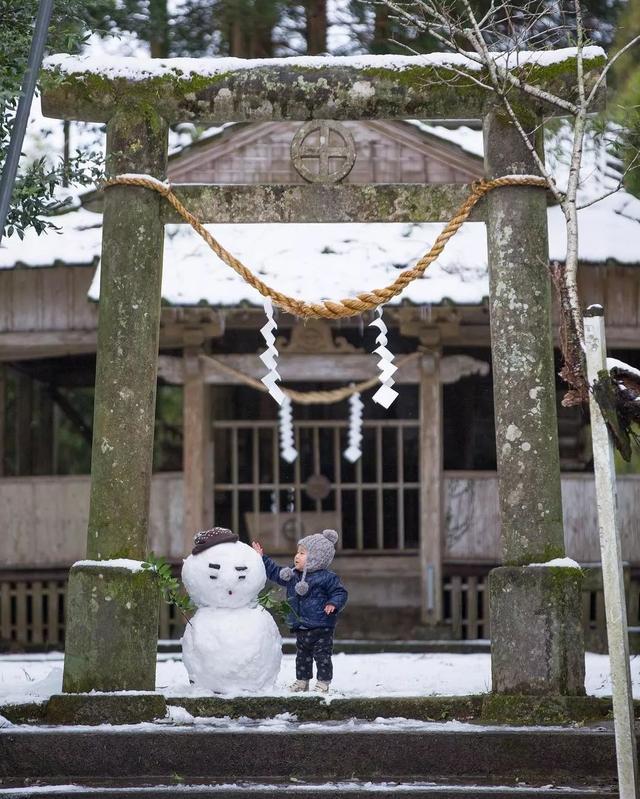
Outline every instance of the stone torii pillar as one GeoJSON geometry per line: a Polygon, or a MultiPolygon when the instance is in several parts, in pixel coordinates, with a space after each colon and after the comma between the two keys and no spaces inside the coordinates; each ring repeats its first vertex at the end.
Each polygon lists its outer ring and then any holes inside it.
{"type": "MultiPolygon", "coordinates": [[[[533,187],[509,187],[492,192],[487,199],[487,226],[490,284],[491,335],[501,531],[504,566],[490,572],[490,596],[493,692],[512,694],[584,695],[584,647],[581,620],[581,571],[575,568],[536,566],[565,555],[557,426],[547,227],[546,191],[533,187]]],[[[533,174],[537,170],[532,156],[516,128],[496,109],[484,119],[485,166],[487,179],[510,174],[533,174]]]]}
{"type": "MultiPolygon", "coordinates": [[[[160,216],[160,196],[145,189],[115,186],[106,191],[104,204],[99,315],[87,559],[72,567],[69,578],[63,691],[154,689],[159,605],[159,594],[150,573],[139,569],[139,561],[146,558],[152,464],[164,229],[160,216]]],[[[117,112],[107,123],[107,168],[109,176],[129,172],[148,173],[162,180],[165,176],[167,153],[167,125],[158,114],[137,115],[134,110],[117,112]]]]}

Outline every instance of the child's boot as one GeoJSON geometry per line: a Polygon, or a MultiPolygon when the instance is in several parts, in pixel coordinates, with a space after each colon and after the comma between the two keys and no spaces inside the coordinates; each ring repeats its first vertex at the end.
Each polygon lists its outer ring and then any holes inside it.
{"type": "Polygon", "coordinates": [[[290,685],[289,690],[292,692],[305,692],[309,690],[309,680],[297,679],[290,685]]]}
{"type": "Polygon", "coordinates": [[[329,681],[316,680],[315,688],[315,692],[322,693],[326,693],[329,691],[330,683],[329,681]]]}

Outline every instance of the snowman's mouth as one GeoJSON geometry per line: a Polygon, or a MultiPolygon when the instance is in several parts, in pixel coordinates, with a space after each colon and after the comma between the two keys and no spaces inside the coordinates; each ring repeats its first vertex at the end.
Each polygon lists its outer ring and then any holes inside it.
{"type": "Polygon", "coordinates": [[[233,591],[232,590],[228,590],[228,594],[231,595],[233,594],[233,591]]]}

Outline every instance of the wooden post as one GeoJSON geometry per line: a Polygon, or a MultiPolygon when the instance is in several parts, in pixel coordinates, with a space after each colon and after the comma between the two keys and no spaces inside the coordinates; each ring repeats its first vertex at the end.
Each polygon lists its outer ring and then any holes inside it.
{"type": "Polygon", "coordinates": [[[53,404],[51,396],[45,384],[39,383],[36,396],[37,400],[38,413],[35,439],[34,444],[34,473],[40,475],[49,475],[53,473],[53,404]]]}
{"type": "MultiPolygon", "coordinates": [[[[620,799],[638,799],[638,772],[633,700],[629,656],[626,598],[620,538],[617,525],[617,494],[613,444],[600,408],[592,392],[589,393],[596,492],[608,645],[611,674],[619,792],[620,799]]],[[[585,343],[588,379],[590,386],[597,380],[601,371],[607,371],[604,314],[602,306],[593,305],[587,310],[584,320],[585,343]]]]}
{"type": "Polygon", "coordinates": [[[7,393],[6,389],[7,379],[7,370],[5,364],[0,364],[0,478],[4,476],[5,472],[6,440],[6,399],[7,393]]]}
{"type": "Polygon", "coordinates": [[[443,529],[442,430],[442,388],[439,371],[439,353],[424,354],[420,360],[420,564],[422,593],[421,618],[424,623],[434,625],[442,621],[442,533],[443,529]]]}
{"type": "MultiPolygon", "coordinates": [[[[161,197],[142,188],[115,186],[105,191],[102,242],[101,276],[87,557],[95,562],[72,567],[69,580],[63,691],[76,692],[95,690],[154,689],[159,596],[152,574],[139,570],[135,563],[146,556],[152,465],[164,230],[160,215],[161,197]],[[102,561],[128,558],[135,562],[117,561],[104,568],[102,561]]],[[[109,176],[132,172],[147,173],[161,179],[165,177],[167,152],[167,124],[146,105],[143,110],[125,109],[110,119],[107,128],[107,167],[109,176]]]]}
{"type": "Polygon", "coordinates": [[[19,371],[16,375],[15,406],[16,423],[15,432],[15,458],[16,474],[20,476],[32,474],[32,428],[33,406],[33,382],[30,377],[19,371]]]}
{"type": "Polygon", "coordinates": [[[213,444],[211,426],[211,388],[205,382],[198,357],[199,349],[186,349],[184,355],[184,369],[185,379],[183,393],[183,475],[184,497],[184,549],[185,555],[189,553],[193,544],[193,537],[195,533],[212,525],[213,471],[213,444]]]}

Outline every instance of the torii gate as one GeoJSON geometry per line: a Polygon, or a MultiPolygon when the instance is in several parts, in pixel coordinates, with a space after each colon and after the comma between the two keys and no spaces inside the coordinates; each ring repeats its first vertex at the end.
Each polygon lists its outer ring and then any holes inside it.
{"type": "MultiPolygon", "coordinates": [[[[507,694],[579,695],[584,693],[584,649],[582,637],[579,569],[528,567],[565,555],[556,418],[545,191],[532,187],[509,187],[494,191],[478,206],[473,219],[486,221],[490,272],[490,309],[503,565],[490,574],[493,692],[507,694]]],[[[64,692],[154,689],[159,599],[149,574],[135,567],[147,550],[163,250],[164,224],[181,221],[156,193],[117,185],[105,193],[90,511],[86,560],[72,567],[69,577],[64,692]]],[[[483,120],[486,177],[536,173],[535,164],[522,139],[491,94],[447,67],[448,54],[426,56],[281,59],[243,62],[237,59],[138,61],[132,58],[101,62],[95,70],[75,57],[57,56],[49,60],[43,76],[43,110],[48,117],[107,123],[107,175],[142,172],[163,180],[166,174],[168,125],[184,121],[206,124],[232,121],[388,119],[483,120]]],[[[309,185],[295,188],[295,203],[286,187],[194,185],[174,186],[177,196],[205,222],[438,222],[449,219],[470,188],[463,185],[309,185]]],[[[528,71],[526,79],[561,94],[575,93],[575,57],[566,52],[528,71]]],[[[555,111],[523,95],[515,104],[530,124],[555,111]]],[[[584,69],[588,82],[596,78],[603,59],[585,59],[584,69]]],[[[425,494],[428,502],[441,503],[439,483],[425,494]]],[[[429,566],[429,551],[421,552],[422,569],[429,566]]]]}

